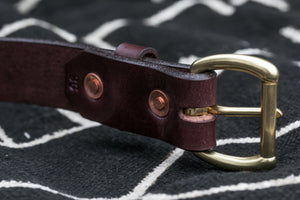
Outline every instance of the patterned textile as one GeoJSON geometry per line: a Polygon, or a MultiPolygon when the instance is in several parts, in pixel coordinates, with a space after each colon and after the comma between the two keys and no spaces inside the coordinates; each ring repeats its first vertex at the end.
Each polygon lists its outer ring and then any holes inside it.
{"type": "MultiPolygon", "coordinates": [[[[200,57],[221,53],[237,53],[257,56],[269,60],[279,68],[280,76],[278,91],[278,107],[284,112],[284,116],[277,121],[277,138],[276,143],[277,167],[269,171],[251,172],[233,172],[220,170],[196,158],[192,154],[160,141],[135,134],[121,131],[84,119],[79,114],[60,109],[0,102],[0,199],[50,199],[72,200],[141,199],[146,200],[157,199],[299,199],[300,195],[300,100],[300,20],[300,2],[289,0],[121,0],[100,0],[89,1],[81,0],[0,0],[0,37],[18,37],[57,40],[72,43],[83,43],[97,47],[113,49],[120,43],[127,42],[156,48],[162,59],[175,62],[190,63],[200,57]]],[[[218,151],[234,155],[248,156],[258,154],[259,148],[259,118],[237,118],[219,117],[217,124],[218,151]]],[[[260,106],[260,81],[254,77],[240,72],[218,71],[218,104],[230,106],[260,106]]]]}

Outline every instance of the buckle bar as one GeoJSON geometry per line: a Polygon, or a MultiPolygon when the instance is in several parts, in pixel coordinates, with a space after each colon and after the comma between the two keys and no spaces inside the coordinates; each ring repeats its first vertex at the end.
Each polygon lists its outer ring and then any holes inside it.
{"type": "Polygon", "coordinates": [[[207,112],[215,114],[219,114],[227,116],[242,117],[261,117],[260,150],[260,154],[255,156],[247,157],[239,157],[222,154],[211,150],[200,152],[194,152],[195,155],[205,161],[221,168],[232,170],[261,170],[273,168],[276,164],[275,147],[275,134],[276,118],[282,116],[282,112],[277,107],[277,82],[279,77],[279,73],[276,67],[269,62],[262,59],[250,56],[231,54],[221,54],[219,55],[209,56],[195,61],[192,65],[190,69],[192,73],[199,73],[212,70],[219,70],[219,69],[245,72],[257,77],[261,80],[261,108],[248,108],[228,107],[218,106],[208,107],[207,112]]]}

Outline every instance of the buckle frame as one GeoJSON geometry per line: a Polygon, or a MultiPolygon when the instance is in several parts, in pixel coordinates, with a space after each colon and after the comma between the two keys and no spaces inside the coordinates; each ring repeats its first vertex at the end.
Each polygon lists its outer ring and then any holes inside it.
{"type": "Polygon", "coordinates": [[[216,152],[212,150],[200,152],[193,152],[197,157],[209,163],[221,168],[231,170],[263,170],[272,168],[276,166],[275,145],[276,118],[281,116],[282,112],[277,107],[277,84],[279,77],[279,73],[276,67],[268,61],[255,57],[243,55],[231,54],[221,54],[210,56],[194,61],[190,69],[191,73],[199,73],[214,70],[228,70],[239,71],[251,74],[261,80],[261,108],[244,108],[228,107],[214,106],[209,108],[210,113],[221,114],[228,116],[234,116],[238,117],[247,116],[261,116],[260,145],[260,153],[261,154],[249,157],[242,157],[232,156],[216,152]]]}

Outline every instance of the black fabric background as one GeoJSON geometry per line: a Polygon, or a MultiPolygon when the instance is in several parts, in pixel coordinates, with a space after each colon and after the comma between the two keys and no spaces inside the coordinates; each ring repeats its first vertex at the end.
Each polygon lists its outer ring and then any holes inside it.
{"type": "MultiPolygon", "coordinates": [[[[300,116],[299,89],[300,85],[300,67],[294,63],[300,60],[299,53],[300,45],[281,35],[279,29],[289,26],[300,28],[300,3],[296,1],[286,1],[291,8],[286,12],[251,1],[235,8],[234,14],[227,16],[221,15],[204,5],[199,4],[187,9],[172,20],[163,23],[156,27],[144,25],[143,20],[174,3],[176,1],[166,0],[161,3],[154,3],[149,0],[118,0],[105,1],[63,0],[59,1],[43,0],[30,13],[22,14],[15,7],[18,1],[0,0],[0,28],[19,20],[33,18],[45,21],[76,35],[79,43],[84,43],[83,38],[104,23],[120,18],[130,20],[128,25],[113,32],[103,39],[114,47],[124,41],[145,46],[150,46],[157,49],[162,59],[178,62],[180,58],[192,55],[199,57],[220,53],[232,53],[242,49],[255,48],[271,52],[274,56],[255,55],[269,60],[277,66],[280,72],[280,78],[278,90],[278,107],[284,112],[284,116],[277,121],[277,130],[299,120],[300,116]]],[[[166,159],[175,148],[161,141],[117,130],[103,125],[83,130],[67,136],[27,148],[11,148],[4,145],[0,138],[0,181],[17,181],[28,182],[48,187],[54,190],[80,198],[118,198],[127,194],[135,188],[145,176],[166,159]]],[[[187,151],[173,164],[146,190],[146,194],[179,194],[197,190],[203,190],[226,185],[235,185],[239,183],[252,183],[300,175],[300,148],[299,131],[297,127],[277,139],[277,167],[269,171],[255,172],[233,172],[223,171],[199,160],[187,151]]],[[[55,108],[40,107],[32,105],[20,105],[0,102],[0,126],[15,143],[25,143],[63,129],[69,129],[78,125],[59,113],[55,108]],[[24,132],[30,133],[31,139],[24,137],[24,132]]],[[[218,104],[230,106],[260,106],[260,81],[253,77],[242,73],[225,71],[218,77],[218,104]]],[[[300,195],[299,183],[259,190],[230,191],[194,198],[197,199],[298,199],[300,195]]],[[[259,119],[218,117],[217,134],[218,139],[252,137],[259,137],[259,119]]],[[[0,185],[0,199],[73,199],[43,190],[20,187],[8,188],[0,185]]],[[[8,35],[7,37],[22,37],[66,41],[51,31],[37,26],[31,26],[8,35]]],[[[218,151],[234,155],[253,155],[259,152],[259,143],[253,144],[230,144],[218,147],[218,151]]],[[[231,1],[222,1],[228,5],[231,1]]]]}

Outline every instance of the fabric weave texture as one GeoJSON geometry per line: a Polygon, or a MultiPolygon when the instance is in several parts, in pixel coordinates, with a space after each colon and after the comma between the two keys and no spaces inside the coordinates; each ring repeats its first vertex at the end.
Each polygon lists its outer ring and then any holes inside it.
{"type": "MultiPolygon", "coordinates": [[[[1,0],[0,5],[0,37],[16,37],[54,40],[72,43],[82,43],[102,48],[114,49],[119,43],[126,42],[155,48],[163,60],[190,64],[198,58],[221,53],[234,53],[257,56],[268,60],[277,66],[280,72],[278,91],[278,106],[285,115],[277,121],[277,134],[276,145],[277,167],[269,171],[249,172],[234,172],[221,170],[198,159],[190,153],[158,140],[119,130],[84,119],[79,114],[55,108],[0,102],[0,200],[58,199],[64,200],[153,199],[299,199],[300,195],[300,60],[300,2],[289,0],[264,1],[260,0],[116,0],[105,1],[63,0],[58,1],[44,0],[1,0]]],[[[258,118],[240,118],[218,117],[217,124],[217,151],[233,155],[247,156],[259,154],[259,135],[260,123],[258,118]]],[[[260,81],[254,77],[240,72],[218,71],[218,105],[235,106],[260,106],[260,81]]]]}

